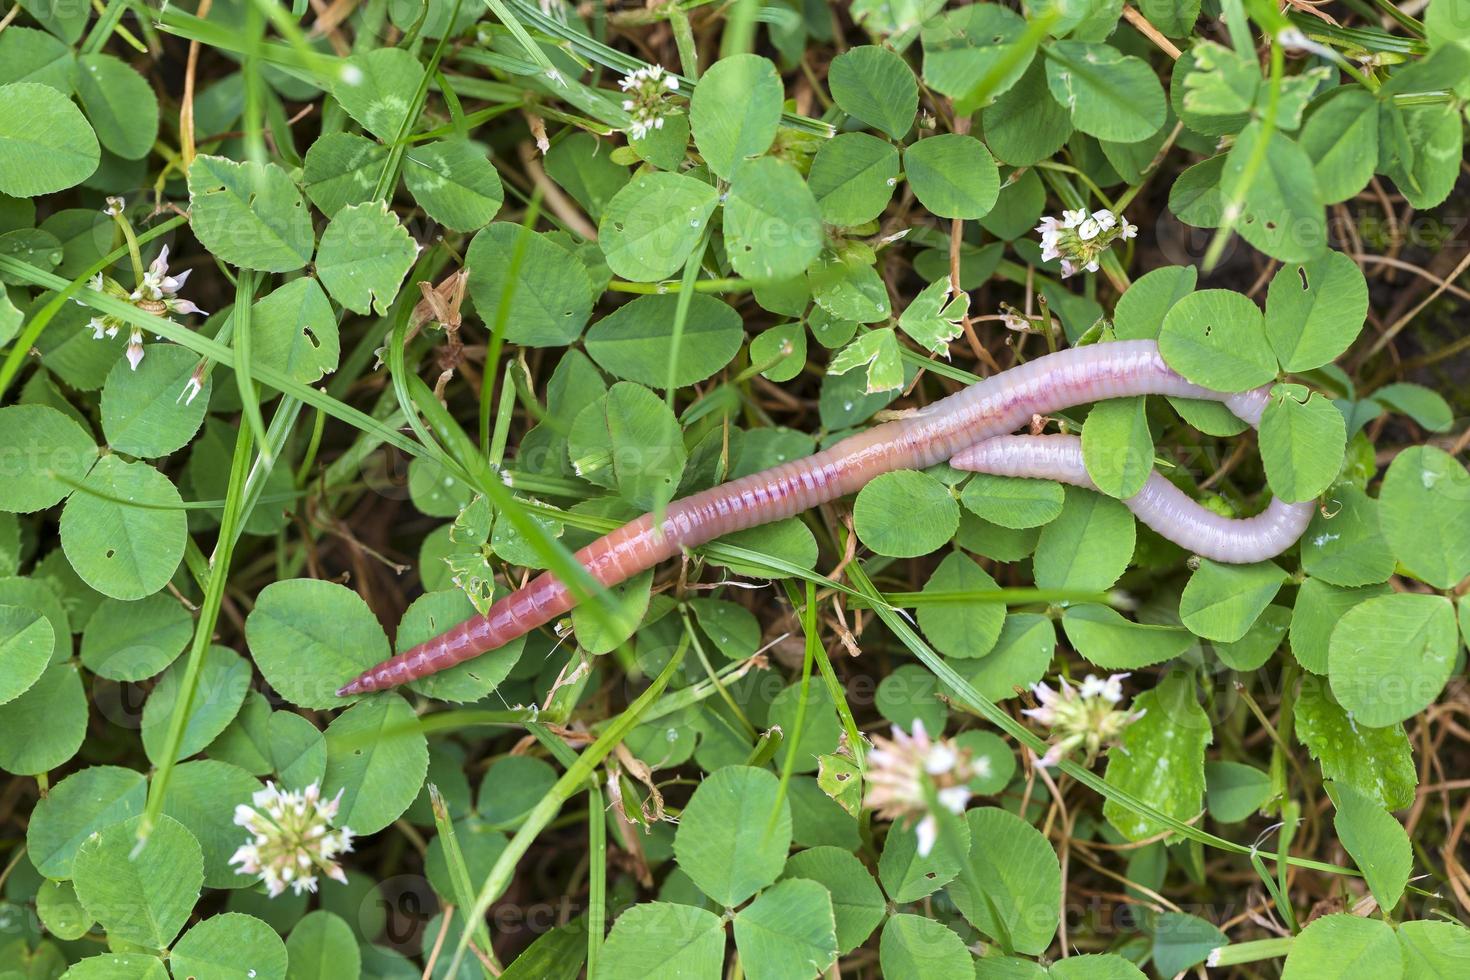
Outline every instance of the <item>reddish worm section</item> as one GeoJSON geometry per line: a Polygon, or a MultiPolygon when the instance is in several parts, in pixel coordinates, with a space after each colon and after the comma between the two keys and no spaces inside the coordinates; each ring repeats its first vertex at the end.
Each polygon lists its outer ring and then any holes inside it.
{"type": "MultiPolygon", "coordinates": [[[[670,503],[658,528],[646,514],[578,551],[575,558],[600,582],[611,587],[683,551],[729,533],[784,518],[858,490],[877,475],[896,469],[924,469],[1028,423],[1032,417],[1108,398],[1152,394],[1219,400],[1245,421],[1256,424],[1265,405],[1265,388],[1237,394],[1220,393],[1190,383],[1167,367],[1153,341],[1120,341],[1065,350],[1039,358],[972,385],[913,414],[851,436],[818,453],[710,489],[670,503]]],[[[436,673],[500,646],[568,612],[576,602],[572,592],[551,573],[544,573],[479,615],[364,672],[337,692],[340,697],[383,689],[436,673]]],[[[1052,458],[1053,472],[1003,468],[1003,460],[1028,458],[1019,445],[998,442],[980,463],[991,471],[1062,479],[1052,458]]],[[[1181,528],[1204,512],[1202,508],[1169,508],[1162,498],[1150,513],[1181,528]]],[[[1218,553],[1226,561],[1257,560],[1231,557],[1228,549],[1218,553]]]]}

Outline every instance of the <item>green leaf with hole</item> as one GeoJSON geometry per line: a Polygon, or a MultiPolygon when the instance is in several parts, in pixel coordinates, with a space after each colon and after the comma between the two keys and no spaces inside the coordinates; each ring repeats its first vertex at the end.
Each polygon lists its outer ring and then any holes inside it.
{"type": "Polygon", "coordinates": [[[170,581],[183,556],[187,537],[186,517],[177,488],[162,474],[144,462],[126,462],[114,455],[102,458],[87,477],[81,489],[68,500],[60,521],[61,541],[68,561],[87,585],[107,596],[127,600],[141,598],[159,591],[170,581]]]}
{"type": "Polygon", "coordinates": [[[1321,395],[1300,385],[1278,384],[1273,389],[1260,423],[1260,449],[1270,487],[1279,499],[1296,502],[1313,500],[1327,489],[1341,470],[1346,447],[1346,429],[1343,417],[1334,404],[1321,395]]]}
{"type": "Polygon", "coordinates": [[[1249,298],[1232,290],[1210,289],[1190,293],[1174,304],[1165,316],[1159,336],[1160,353],[1169,366],[1194,383],[1219,391],[1232,392],[1242,391],[1270,382],[1276,375],[1276,359],[1268,345],[1261,311],[1249,298]]]}
{"type": "Polygon", "coordinates": [[[274,368],[305,384],[313,383],[337,369],[340,355],[340,342],[336,314],[317,280],[310,277],[302,277],[286,283],[252,305],[251,325],[252,363],[274,368]]]}
{"type": "Polygon", "coordinates": [[[1233,227],[1246,241],[1269,256],[1287,262],[1301,262],[1317,257],[1326,249],[1326,228],[1324,206],[1310,158],[1296,142],[1276,129],[1264,130],[1260,122],[1252,122],[1240,133],[1226,157],[1220,180],[1220,190],[1225,202],[1240,198],[1241,212],[1233,227]],[[1259,151],[1261,163],[1253,168],[1251,163],[1259,151]]]}
{"type": "Polygon", "coordinates": [[[190,199],[190,224],[202,244],[217,258],[235,265],[266,272],[288,272],[303,267],[311,259],[315,242],[310,213],[295,184],[283,169],[273,163],[235,162],[222,157],[202,154],[196,157],[187,174],[190,199]]]}
{"type": "Polygon", "coordinates": [[[622,186],[607,203],[599,224],[598,243],[607,259],[608,267],[617,275],[633,281],[651,282],[672,277],[682,269],[694,249],[706,232],[709,218],[718,202],[718,192],[709,183],[683,174],[660,172],[641,173],[622,186]]]}
{"type": "Polygon", "coordinates": [[[736,906],[781,876],[791,838],[790,804],[781,796],[779,781],[774,772],[747,766],[729,766],[717,770],[697,786],[682,814],[674,841],[674,853],[679,866],[705,894],[724,907],[736,906]]]}
{"type": "Polygon", "coordinates": [[[1362,272],[1357,263],[1341,252],[1332,251],[1312,261],[1284,264],[1272,278],[1267,294],[1265,324],[1267,338],[1285,372],[1302,372],[1327,364],[1348,349],[1360,332],[1368,310],[1368,291],[1362,272]]]}
{"type": "Polygon", "coordinates": [[[466,139],[449,139],[409,147],[403,157],[403,181],[414,199],[430,218],[454,231],[472,232],[488,224],[499,210],[504,198],[504,191],[498,174],[485,151],[466,139]]]}
{"type": "MultiPolygon", "coordinates": [[[[955,879],[961,868],[952,847],[933,847],[927,855],[918,855],[918,838],[913,826],[897,822],[890,827],[884,842],[879,864],[879,877],[885,891],[892,901],[899,903],[914,902],[931,894],[955,879]]],[[[971,840],[968,822],[955,821],[960,837],[959,846],[968,852],[971,840]]]]}
{"type": "Polygon", "coordinates": [[[1453,670],[1458,644],[1454,608],[1443,596],[1397,593],[1368,599],[1345,613],[1330,636],[1327,667],[1334,695],[1358,725],[1383,728],[1411,717],[1436,699],[1453,670]]]}
{"type": "Polygon", "coordinates": [[[352,706],[334,719],[326,729],[327,763],[321,793],[328,799],[342,791],[341,808],[335,824],[350,827],[359,835],[372,834],[394,822],[409,806],[422,788],[428,765],[427,742],[412,708],[401,696],[389,692],[352,706]]]}
{"type": "Polygon", "coordinates": [[[1430,446],[1414,446],[1400,452],[1391,463],[1380,490],[1379,517],[1384,538],[1401,564],[1417,577],[1439,589],[1450,589],[1470,574],[1470,475],[1459,461],[1441,449],[1430,446]]]}
{"type": "Polygon", "coordinates": [[[397,295],[404,278],[418,256],[419,247],[384,202],[343,206],[331,219],[322,235],[316,261],[317,274],[329,293],[342,305],[355,312],[385,314],[397,295]]]}
{"type": "Polygon", "coordinates": [[[959,520],[959,505],[949,488],[929,474],[911,470],[900,470],[878,476],[862,488],[854,505],[854,523],[859,540],[879,554],[894,557],[915,557],[934,551],[954,536],[959,520]]]}
{"type": "Polygon", "coordinates": [[[340,707],[354,700],[335,697],[335,690],[367,668],[389,657],[388,640],[372,611],[358,595],[340,584],[320,580],[294,579],[272,583],[260,592],[245,624],[245,634],[253,659],[268,683],[289,702],[308,708],[340,707]]]}
{"type": "Polygon", "coordinates": [[[1154,445],[1147,418],[1145,399],[1141,396],[1105,400],[1097,403],[1088,413],[1082,432],[1082,450],[1088,474],[1101,492],[1119,499],[1126,499],[1138,493],[1153,471],[1154,445]]]}
{"type": "Polygon", "coordinates": [[[768,59],[752,54],[735,54],[716,61],[701,77],[691,97],[689,119],[694,141],[711,170],[725,180],[731,180],[739,169],[752,158],[765,153],[776,139],[785,91],[775,67],[768,59]]]}
{"type": "Polygon", "coordinates": [[[724,205],[724,228],[726,250],[734,271],[750,281],[773,282],[790,278],[794,271],[804,269],[817,258],[824,240],[822,216],[812,192],[794,166],[772,157],[763,157],[742,166],[732,180],[724,205]]]}
{"type": "Polygon", "coordinates": [[[585,265],[576,256],[549,237],[530,231],[523,232],[519,225],[496,221],[477,233],[466,254],[469,292],[487,333],[495,327],[503,301],[509,305],[504,315],[504,340],[532,347],[564,346],[578,339],[590,316],[594,300],[592,284],[585,265]]]}
{"type": "Polygon", "coordinates": [[[37,82],[17,82],[0,86],[0,193],[18,197],[33,197],[56,192],[75,186],[93,174],[100,160],[100,149],[96,135],[82,113],[67,96],[48,85],[37,82]]]}
{"type": "Polygon", "coordinates": [[[905,175],[918,200],[935,215],[948,218],[974,219],[985,216],[995,204],[999,191],[999,176],[993,157],[980,141],[971,136],[951,133],[924,138],[907,147],[902,155],[905,175]]]}
{"type": "Polygon", "coordinates": [[[882,131],[895,140],[901,140],[913,126],[919,99],[918,87],[913,72],[899,55],[888,49],[872,45],[863,45],[851,48],[833,59],[828,70],[828,85],[834,100],[842,111],[864,123],[882,131]]]}
{"type": "Polygon", "coordinates": [[[185,923],[200,894],[203,877],[202,851],[194,836],[181,824],[169,816],[161,816],[141,842],[137,834],[140,816],[110,826],[89,838],[77,852],[73,869],[76,892],[85,910],[105,929],[110,939],[153,948],[168,947],[185,923]]]}

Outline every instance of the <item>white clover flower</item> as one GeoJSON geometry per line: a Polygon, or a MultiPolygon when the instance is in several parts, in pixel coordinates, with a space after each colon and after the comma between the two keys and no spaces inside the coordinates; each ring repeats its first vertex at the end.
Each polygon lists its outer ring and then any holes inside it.
{"type": "Polygon", "coordinates": [[[335,857],[351,851],[353,833],[348,827],[334,828],[333,823],[339,808],[341,791],[331,800],[322,800],[319,784],[314,782],[303,791],[285,791],[268,781],[266,788],[252,795],[253,806],[241,804],[236,807],[234,823],[250,832],[252,838],[239,848],[229,860],[230,865],[238,864],[237,874],[263,876],[270,897],[277,897],[289,887],[297,894],[317,891],[317,871],[345,884],[348,878],[335,857]]]}
{"type": "Polygon", "coordinates": [[[1101,678],[1088,674],[1080,687],[1074,687],[1063,678],[1059,678],[1058,690],[1054,691],[1043,682],[1031,686],[1038,703],[1037,707],[1023,710],[1022,714],[1051,729],[1052,741],[1045,755],[1039,757],[1036,762],[1043,767],[1053,766],[1079,747],[1084,748],[1086,764],[1090,764],[1105,746],[1115,743],[1127,726],[1143,716],[1143,712],[1129,712],[1121,707],[1124,697],[1122,682],[1130,674],[1124,673],[1101,678]]]}
{"type": "MultiPolygon", "coordinates": [[[[88,288],[124,301],[145,312],[170,318],[176,315],[205,314],[192,302],[177,295],[190,275],[190,269],[176,276],[168,274],[168,249],[166,244],[144,272],[135,289],[131,292],[111,278],[99,273],[89,280],[88,288]]],[[[121,318],[109,313],[91,317],[87,324],[94,340],[116,337],[125,327],[128,331],[128,342],[125,353],[132,369],[136,370],[145,353],[143,346],[144,336],[141,328],[131,325],[121,318]]]]}
{"type": "Polygon", "coordinates": [[[932,781],[940,805],[956,815],[963,812],[972,795],[967,782],[976,775],[983,775],[988,768],[988,760],[972,763],[969,752],[947,739],[930,740],[922,721],[915,719],[912,735],[894,725],[891,739],[876,735],[872,737],[874,748],[868,753],[867,792],[863,805],[875,811],[878,817],[891,820],[914,819],[920,857],[928,855],[936,840],[937,822],[929,807],[925,789],[925,779],[932,781]]]}
{"type": "Polygon", "coordinates": [[[1120,215],[1104,208],[1089,214],[1085,209],[1065,210],[1060,218],[1045,216],[1035,230],[1041,236],[1041,261],[1059,261],[1064,279],[1083,271],[1094,272],[1100,270],[1099,257],[1117,240],[1127,240],[1136,237],[1137,228],[1120,215]]]}
{"type": "Polygon", "coordinates": [[[665,118],[678,111],[676,105],[666,99],[667,94],[678,91],[679,81],[674,75],[666,73],[661,64],[639,68],[618,82],[620,89],[629,95],[621,103],[623,110],[629,113],[632,118],[627,133],[634,139],[642,139],[652,131],[663,129],[665,118]]]}

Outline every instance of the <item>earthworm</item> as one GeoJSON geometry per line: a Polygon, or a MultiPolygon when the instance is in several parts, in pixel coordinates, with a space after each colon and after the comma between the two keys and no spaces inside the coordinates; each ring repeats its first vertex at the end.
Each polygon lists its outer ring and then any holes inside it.
{"type": "MultiPolygon", "coordinates": [[[[1153,341],[1136,339],[1085,346],[1048,354],[981,381],[913,413],[847,437],[827,449],[671,502],[656,529],[653,514],[643,515],[578,551],[575,558],[604,586],[616,585],[686,549],[743,529],[785,518],[860,489],[876,476],[898,469],[925,469],[985,441],[1016,430],[1036,416],[1109,398],[1152,394],[1221,401],[1241,419],[1256,425],[1266,404],[1268,387],[1237,393],[1217,392],[1192,383],[1168,368],[1153,341]]],[[[436,673],[505,644],[569,611],[576,601],[570,590],[549,571],[492,605],[489,610],[367,670],[336,692],[343,697],[398,685],[436,673]]],[[[1289,546],[1304,523],[1298,511],[1267,510],[1270,533],[1244,521],[1220,526],[1196,505],[1186,509],[1155,481],[1129,504],[1190,541],[1200,540],[1224,561],[1254,561],[1263,546],[1289,546]],[[1229,545],[1232,534],[1254,542],[1229,545]]],[[[1005,442],[975,458],[998,473],[1016,443],[1005,442]]],[[[1038,453],[1028,449],[1026,456],[1055,467],[1048,475],[1063,472],[1057,452],[1038,453]]],[[[1078,476],[1069,464],[1064,476],[1078,476]]]]}

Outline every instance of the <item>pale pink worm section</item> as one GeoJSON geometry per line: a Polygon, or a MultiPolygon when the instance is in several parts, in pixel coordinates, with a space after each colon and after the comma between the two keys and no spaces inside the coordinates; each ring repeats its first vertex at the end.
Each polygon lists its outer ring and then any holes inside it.
{"type": "MultiPolygon", "coordinates": [[[[1276,556],[1300,538],[1312,516],[1312,503],[1288,503],[1274,498],[1263,512],[1250,518],[1234,519],[1217,514],[1195,501],[1157,472],[1152,472],[1140,492],[1121,501],[1142,521],[1163,537],[1200,556],[1227,563],[1252,563],[1276,556]]],[[[1050,479],[1093,490],[1097,488],[1086,470],[1080,438],[1068,435],[1004,436],[989,439],[956,455],[949,463],[958,469],[1007,476],[1050,479]]]]}
{"type": "MultiPolygon", "coordinates": [[[[575,558],[601,583],[612,586],[681,552],[729,533],[781,519],[855,491],[880,474],[895,470],[930,467],[981,441],[1011,432],[1039,415],[1107,398],[1154,394],[1224,401],[1238,415],[1254,424],[1264,405],[1264,391],[1228,395],[1194,385],[1168,368],[1153,341],[1121,341],[1064,350],[1020,365],[947,397],[918,412],[848,437],[823,451],[670,503],[658,528],[647,514],[578,551],[575,558]]],[[[544,573],[477,616],[368,670],[338,691],[339,697],[378,690],[427,676],[496,648],[566,613],[576,602],[570,590],[550,573],[544,573]]]]}

